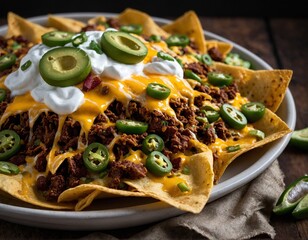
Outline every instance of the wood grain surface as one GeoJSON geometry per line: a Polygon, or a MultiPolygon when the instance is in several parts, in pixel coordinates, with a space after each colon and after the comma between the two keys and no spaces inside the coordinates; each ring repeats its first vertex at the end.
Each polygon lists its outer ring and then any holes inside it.
{"type": "MultiPolygon", "coordinates": [[[[293,77],[289,86],[291,92],[295,101],[297,118],[295,129],[308,127],[308,18],[252,18],[230,17],[200,17],[201,22],[205,30],[218,34],[235,42],[254,53],[264,60],[274,68],[287,69],[293,70],[293,77]]],[[[288,145],[282,154],[278,158],[281,168],[285,175],[285,185],[289,184],[297,178],[308,173],[308,151],[304,152],[289,146],[288,145]]],[[[270,222],[276,231],[276,235],[275,240],[286,239],[308,239],[308,220],[297,220],[290,218],[273,216],[270,217],[270,222]]],[[[1,18],[0,25],[5,24],[7,19],[1,18]]],[[[258,237],[258,239],[269,239],[266,237],[258,237]]]]}

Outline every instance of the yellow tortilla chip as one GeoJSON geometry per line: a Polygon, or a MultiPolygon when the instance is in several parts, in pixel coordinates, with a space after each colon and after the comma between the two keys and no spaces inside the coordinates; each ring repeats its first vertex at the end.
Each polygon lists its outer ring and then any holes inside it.
{"type": "Polygon", "coordinates": [[[47,28],[29,21],[12,12],[8,12],[7,18],[8,24],[8,30],[6,36],[7,37],[18,36],[22,36],[34,43],[40,43],[41,41],[41,36],[45,33],[46,33],[56,29],[54,28],[47,28]]]}
{"type": "Polygon", "coordinates": [[[227,57],[225,56],[232,50],[233,46],[232,44],[225,42],[213,40],[207,40],[206,43],[206,48],[209,49],[213,47],[217,48],[222,55],[223,57],[227,57]]]}
{"type": "Polygon", "coordinates": [[[86,25],[85,23],[80,21],[69,18],[57,16],[50,14],[48,16],[48,26],[55,28],[61,31],[64,31],[77,33],[81,31],[83,27],[87,26],[86,25]]]}
{"type": "Polygon", "coordinates": [[[165,176],[163,179],[152,177],[135,180],[130,180],[124,181],[129,185],[135,188],[140,192],[145,194],[145,195],[162,201],[184,211],[188,211],[194,213],[198,213],[202,210],[209,198],[213,185],[214,176],[213,169],[213,160],[211,151],[207,151],[205,152],[196,154],[191,156],[187,165],[191,172],[189,175],[181,174],[179,177],[175,176],[165,182],[164,181],[165,176]],[[179,189],[177,184],[184,181],[191,190],[184,195],[179,189]]]}
{"type": "Polygon", "coordinates": [[[49,202],[47,201],[39,194],[35,192],[35,188],[29,183],[25,180],[23,175],[19,174],[17,175],[7,176],[9,175],[0,174],[0,187],[1,191],[2,191],[13,196],[18,199],[41,207],[53,209],[74,209],[74,204],[70,203],[61,203],[61,204],[54,202],[49,202]]]}
{"type": "Polygon", "coordinates": [[[159,27],[149,15],[143,12],[134,9],[128,8],[121,12],[117,18],[120,24],[140,24],[143,26],[143,30],[142,34],[147,35],[145,36],[158,35],[165,37],[167,37],[169,34],[164,31],[161,27],[159,27]]]}
{"type": "Polygon", "coordinates": [[[258,121],[252,124],[255,129],[261,130],[265,134],[265,138],[256,142],[251,144],[248,142],[246,143],[241,141],[239,144],[240,146],[240,150],[233,152],[227,152],[226,149],[218,153],[218,157],[214,163],[215,181],[216,185],[228,166],[238,157],[244,153],[248,151],[267,144],[276,140],[282,137],[291,132],[291,130],[284,121],[280,119],[277,115],[268,109],[266,109],[265,115],[258,121]]]}
{"type": "Polygon", "coordinates": [[[206,44],[204,35],[201,23],[200,22],[198,17],[195,12],[191,10],[191,11],[186,12],[186,13],[169,24],[162,26],[162,29],[171,34],[184,34],[194,41],[201,53],[205,53],[206,51],[206,44]]]}
{"type": "Polygon", "coordinates": [[[213,68],[220,72],[230,74],[236,79],[239,90],[242,96],[246,97],[251,101],[258,101],[264,103],[266,107],[270,109],[271,111],[276,112],[280,105],[285,95],[287,89],[292,77],[293,71],[286,69],[281,70],[277,69],[273,70],[252,70],[240,67],[232,66],[221,63],[215,63],[213,68]]]}

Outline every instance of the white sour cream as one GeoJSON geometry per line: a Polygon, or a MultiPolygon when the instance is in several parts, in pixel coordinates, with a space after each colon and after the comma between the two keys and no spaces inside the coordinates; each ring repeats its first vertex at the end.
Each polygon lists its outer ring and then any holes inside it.
{"type": "MultiPolygon", "coordinates": [[[[16,71],[8,75],[4,83],[7,88],[11,90],[11,96],[22,95],[29,92],[35,101],[43,103],[53,111],[58,114],[69,114],[77,110],[84,102],[84,95],[80,89],[74,86],[68,87],[57,87],[47,84],[42,78],[39,72],[39,61],[46,52],[53,49],[43,44],[39,44],[32,47],[26,55],[21,61],[21,67],[26,61],[30,60],[32,63],[29,68],[24,71],[20,68],[16,71]]],[[[90,59],[92,67],[92,71],[94,74],[114,79],[121,80],[129,78],[133,75],[142,75],[148,73],[166,75],[174,75],[182,79],[183,77],[183,70],[177,61],[168,61],[157,57],[153,57],[152,62],[145,64],[141,63],[135,64],[125,64],[117,62],[112,59],[105,54],[99,54],[95,51],[89,48],[91,41],[93,41],[100,45],[100,40],[103,32],[99,31],[86,31],[87,41],[77,46],[87,53],[90,59]]],[[[109,29],[106,31],[115,31],[115,29],[109,29]]],[[[65,46],[72,46],[72,44],[70,43],[65,46]]]]}

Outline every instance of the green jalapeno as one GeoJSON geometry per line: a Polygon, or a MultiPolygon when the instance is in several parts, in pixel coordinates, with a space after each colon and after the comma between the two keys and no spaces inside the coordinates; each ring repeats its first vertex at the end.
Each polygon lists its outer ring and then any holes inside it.
{"type": "Polygon", "coordinates": [[[143,122],[126,119],[122,120],[117,120],[116,122],[116,126],[119,131],[123,133],[132,134],[141,134],[147,131],[148,127],[148,124],[143,122]]]}
{"type": "Polygon", "coordinates": [[[74,33],[67,32],[63,31],[57,31],[57,30],[55,31],[47,32],[41,36],[42,42],[44,44],[47,46],[52,47],[59,46],[63,46],[68,43],[71,42],[72,38],[74,35],[74,33]]]}
{"type": "Polygon", "coordinates": [[[156,99],[162,100],[168,98],[171,92],[170,88],[162,84],[156,83],[149,83],[146,89],[147,96],[148,95],[156,99]]]}
{"type": "MultiPolygon", "coordinates": [[[[299,203],[303,200],[305,196],[307,197],[308,193],[308,176],[306,175],[297,179],[287,186],[280,196],[274,208],[273,207],[273,212],[277,215],[281,215],[290,213],[295,210],[299,203]]],[[[301,206],[298,207],[295,212],[295,217],[298,213],[300,215],[305,212],[308,214],[307,198],[301,205],[301,206]]]]}
{"type": "Polygon", "coordinates": [[[182,182],[178,183],[177,185],[181,192],[189,192],[190,190],[190,189],[187,185],[186,183],[182,182]]]}
{"type": "Polygon", "coordinates": [[[31,60],[26,61],[21,67],[21,70],[24,71],[26,71],[32,64],[31,60]]]}
{"type": "Polygon", "coordinates": [[[249,68],[247,69],[251,68],[251,64],[250,62],[245,60],[241,58],[239,54],[235,53],[228,53],[225,59],[224,60],[225,63],[229,65],[236,66],[244,67],[245,68],[249,68]]]}
{"type": "Polygon", "coordinates": [[[127,25],[122,25],[119,30],[127,33],[131,33],[140,35],[141,34],[143,30],[143,26],[140,24],[131,24],[127,25]]]}
{"type": "Polygon", "coordinates": [[[225,122],[231,127],[239,130],[244,128],[247,124],[247,120],[244,114],[229,104],[226,103],[222,105],[222,106],[220,109],[220,115],[225,122]]]}
{"type": "Polygon", "coordinates": [[[0,102],[4,101],[6,99],[7,93],[5,89],[4,88],[0,88],[0,102]]]}
{"type": "Polygon", "coordinates": [[[142,145],[142,150],[145,154],[149,154],[154,151],[158,151],[161,152],[164,148],[164,143],[163,139],[159,136],[155,134],[150,134],[143,140],[142,145]]]}
{"type": "Polygon", "coordinates": [[[293,131],[291,135],[290,142],[289,141],[290,145],[291,145],[300,149],[308,151],[308,127],[306,128],[305,128],[293,131]]]}
{"type": "Polygon", "coordinates": [[[179,46],[184,47],[190,43],[190,41],[188,37],[188,36],[180,34],[176,34],[169,36],[165,41],[169,47],[174,46],[179,46]]]}
{"type": "Polygon", "coordinates": [[[93,172],[101,172],[106,169],[109,162],[109,153],[107,147],[102,144],[95,142],[89,145],[85,150],[83,154],[83,162],[87,169],[93,172]]]}
{"type": "Polygon", "coordinates": [[[212,65],[213,61],[209,54],[203,54],[202,56],[201,54],[200,60],[201,62],[209,66],[212,65]]]}
{"type": "Polygon", "coordinates": [[[9,162],[1,161],[0,162],[0,173],[10,175],[15,175],[19,173],[20,171],[17,165],[14,164],[9,162]]]}
{"type": "Polygon", "coordinates": [[[8,54],[1,56],[0,57],[0,71],[2,71],[9,68],[15,64],[16,62],[16,55],[14,54],[8,53],[10,54],[8,54]]]}
{"type": "Polygon", "coordinates": [[[51,50],[45,53],[41,59],[39,63],[39,70],[42,77],[47,83],[53,86],[62,87],[72,86],[77,84],[84,80],[88,75],[91,71],[91,64],[90,59],[85,51],[81,49],[72,47],[59,47],[51,50]]]}
{"type": "Polygon", "coordinates": [[[157,53],[157,57],[158,57],[164,60],[170,61],[174,61],[174,58],[170,55],[162,51],[160,51],[157,53]]]}
{"type": "Polygon", "coordinates": [[[83,32],[81,33],[77,36],[72,39],[72,43],[74,47],[77,47],[81,44],[87,41],[88,38],[86,34],[84,33],[86,32],[83,32]]]}
{"type": "Polygon", "coordinates": [[[21,141],[19,136],[15,131],[11,130],[2,130],[0,133],[0,161],[5,161],[16,154],[19,150],[21,145],[21,141]]]}
{"type": "Polygon", "coordinates": [[[148,171],[157,176],[159,176],[161,177],[166,175],[171,172],[171,171],[173,167],[171,162],[168,158],[168,157],[158,151],[152,151],[148,156],[146,160],[146,167],[148,171]]]}
{"type": "Polygon", "coordinates": [[[116,61],[126,64],[135,64],[140,62],[147,56],[148,50],[144,43],[137,38],[130,34],[125,32],[115,31],[108,31],[104,32],[101,38],[101,47],[104,52],[111,58],[116,61]]]}
{"type": "Polygon", "coordinates": [[[195,73],[191,70],[187,69],[185,69],[184,72],[184,77],[188,79],[192,79],[197,81],[200,82],[202,81],[200,77],[195,73]]]}
{"type": "Polygon", "coordinates": [[[255,130],[251,130],[247,133],[249,133],[249,135],[257,137],[257,139],[261,140],[265,138],[265,133],[260,130],[254,129],[255,130]]]}
{"type": "Polygon", "coordinates": [[[201,113],[202,111],[205,115],[209,122],[210,123],[214,122],[218,120],[220,116],[218,111],[217,111],[213,108],[210,106],[204,106],[203,108],[202,106],[201,113]]]}
{"type": "Polygon", "coordinates": [[[308,218],[308,194],[306,194],[305,197],[304,196],[302,200],[299,200],[301,201],[297,204],[296,208],[292,211],[292,216],[298,219],[308,218]]]}
{"type": "Polygon", "coordinates": [[[243,104],[241,107],[241,111],[246,117],[248,121],[252,123],[257,121],[263,117],[265,113],[265,107],[262,103],[258,102],[248,102],[250,103],[243,104]]]}
{"type": "Polygon", "coordinates": [[[237,151],[241,149],[240,145],[233,145],[235,146],[230,146],[226,147],[227,152],[233,152],[237,151]]]}
{"type": "Polygon", "coordinates": [[[160,42],[161,40],[161,36],[157,35],[152,35],[149,37],[149,41],[152,42],[160,42]]]}
{"type": "Polygon", "coordinates": [[[102,48],[101,50],[99,43],[98,45],[93,39],[90,43],[88,48],[95,51],[97,54],[103,54],[102,48]]]}
{"type": "Polygon", "coordinates": [[[208,76],[208,82],[213,85],[215,86],[219,86],[219,87],[223,86],[227,86],[233,83],[233,77],[230,75],[222,73],[214,72],[209,72],[207,78],[208,76]]]}

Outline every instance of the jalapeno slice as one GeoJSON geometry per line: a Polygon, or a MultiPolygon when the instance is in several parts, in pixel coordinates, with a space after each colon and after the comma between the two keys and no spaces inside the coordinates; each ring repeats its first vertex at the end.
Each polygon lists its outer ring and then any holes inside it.
{"type": "Polygon", "coordinates": [[[26,61],[21,67],[21,70],[24,71],[26,71],[32,64],[31,60],[26,61]]]}
{"type": "Polygon", "coordinates": [[[0,162],[0,173],[10,175],[15,175],[19,173],[20,171],[17,165],[14,164],[9,162],[1,161],[0,162]]]}
{"type": "Polygon", "coordinates": [[[105,31],[101,38],[101,47],[104,53],[105,53],[111,58],[116,61],[126,64],[136,64],[140,62],[144,59],[148,52],[148,50],[144,43],[137,38],[125,32],[115,31],[105,31]]]}
{"type": "Polygon", "coordinates": [[[149,41],[152,42],[160,42],[161,40],[161,36],[157,35],[152,35],[149,37],[149,41]]]}
{"type": "Polygon", "coordinates": [[[290,213],[294,210],[299,203],[308,193],[308,176],[305,175],[297,179],[287,186],[280,196],[274,208],[273,207],[273,212],[277,215],[281,215],[285,214],[290,213]]]}
{"type": "Polygon", "coordinates": [[[245,68],[249,68],[247,69],[251,68],[251,64],[250,62],[245,60],[241,58],[239,54],[235,53],[228,53],[225,59],[224,60],[225,63],[229,65],[236,66],[244,67],[245,68]]]}
{"type": "Polygon", "coordinates": [[[143,30],[143,26],[140,24],[131,24],[127,25],[122,25],[119,30],[127,33],[131,33],[139,35],[141,34],[143,30]]]}
{"type": "Polygon", "coordinates": [[[247,120],[244,114],[229,104],[226,103],[222,105],[222,106],[220,109],[220,115],[225,122],[231,127],[239,130],[244,128],[247,124],[247,120]]]}
{"type": "Polygon", "coordinates": [[[0,88],[0,102],[4,101],[6,98],[7,94],[5,89],[4,88],[0,88]]]}
{"type": "Polygon", "coordinates": [[[188,36],[180,34],[176,34],[169,36],[165,41],[169,47],[174,46],[179,46],[184,47],[190,43],[190,41],[188,37],[188,36]]]}
{"type": "Polygon", "coordinates": [[[81,33],[77,36],[72,39],[72,43],[74,47],[77,47],[81,44],[87,41],[88,38],[86,34],[84,33],[86,32],[83,32],[81,33]]]}
{"type": "Polygon", "coordinates": [[[8,53],[10,54],[8,54],[1,56],[0,57],[0,71],[2,71],[9,68],[15,64],[16,60],[16,55],[14,54],[8,53]]]}
{"type": "Polygon", "coordinates": [[[156,99],[162,100],[168,98],[171,92],[170,88],[162,84],[156,83],[149,83],[146,89],[147,96],[148,95],[156,99]]]}
{"type": "Polygon", "coordinates": [[[0,133],[0,161],[5,161],[7,160],[18,152],[20,148],[21,144],[20,138],[18,134],[15,131],[11,130],[2,130],[0,133]]]}
{"type": "Polygon", "coordinates": [[[263,117],[265,113],[265,107],[262,103],[258,102],[248,102],[250,103],[243,104],[241,107],[241,111],[246,117],[248,121],[252,123],[257,121],[263,117]]]}
{"type": "Polygon", "coordinates": [[[208,54],[205,54],[201,55],[201,62],[209,66],[212,65],[213,61],[210,55],[208,54]]]}
{"type": "Polygon", "coordinates": [[[300,201],[297,205],[295,209],[292,212],[292,216],[298,219],[308,218],[308,194],[306,194],[306,196],[301,200],[300,201]]]}
{"type": "Polygon", "coordinates": [[[121,120],[117,120],[116,122],[116,126],[119,131],[123,133],[132,134],[141,134],[147,131],[148,127],[148,124],[143,122],[131,120],[129,119],[125,119],[121,120]]]}
{"type": "Polygon", "coordinates": [[[260,130],[254,129],[255,130],[251,130],[247,133],[249,133],[249,135],[257,137],[258,140],[261,140],[265,138],[265,133],[260,130]]]}
{"type": "Polygon", "coordinates": [[[93,172],[101,172],[107,168],[109,161],[109,153],[107,148],[105,145],[95,142],[89,145],[85,150],[83,154],[83,161],[87,169],[93,172]]]}
{"type": "Polygon", "coordinates": [[[171,171],[173,167],[171,162],[168,158],[168,157],[158,151],[152,151],[148,156],[146,160],[146,167],[148,171],[157,176],[161,177],[166,175],[171,172],[171,171]]]}
{"type": "Polygon", "coordinates": [[[154,151],[158,151],[160,152],[162,151],[164,147],[164,143],[163,139],[159,136],[155,134],[150,134],[143,140],[142,145],[142,150],[145,154],[149,154],[154,151]]]}
{"type": "Polygon", "coordinates": [[[223,86],[227,86],[233,83],[233,77],[230,75],[222,73],[214,72],[209,72],[207,78],[208,76],[208,79],[209,83],[215,86],[219,86],[219,87],[223,86]]]}
{"type": "Polygon", "coordinates": [[[204,106],[203,108],[202,106],[201,112],[203,112],[208,120],[210,124],[211,123],[214,122],[218,120],[220,116],[219,112],[215,110],[215,109],[210,106],[204,106]]]}
{"type": "Polygon", "coordinates": [[[197,81],[200,82],[201,82],[201,78],[195,73],[191,70],[187,69],[185,69],[184,72],[184,77],[188,79],[192,79],[197,81]]]}
{"type": "Polygon", "coordinates": [[[157,53],[157,57],[158,57],[164,60],[170,61],[174,61],[175,59],[170,55],[162,51],[160,51],[157,53]]]}
{"type": "Polygon", "coordinates": [[[63,31],[57,31],[57,30],[55,31],[47,32],[41,36],[42,42],[44,44],[47,46],[52,47],[59,46],[63,46],[68,43],[72,41],[71,40],[74,35],[74,33],[67,32],[63,31]]]}
{"type": "Polygon", "coordinates": [[[77,84],[84,80],[88,75],[91,71],[91,63],[89,58],[86,52],[81,49],[72,47],[59,47],[51,50],[45,53],[41,59],[39,63],[39,70],[42,77],[47,83],[53,86],[62,87],[72,86],[77,84]]]}
{"type": "Polygon", "coordinates": [[[293,145],[293,146],[303,150],[308,150],[308,127],[306,128],[305,128],[293,131],[291,135],[290,144],[293,145]]]}

